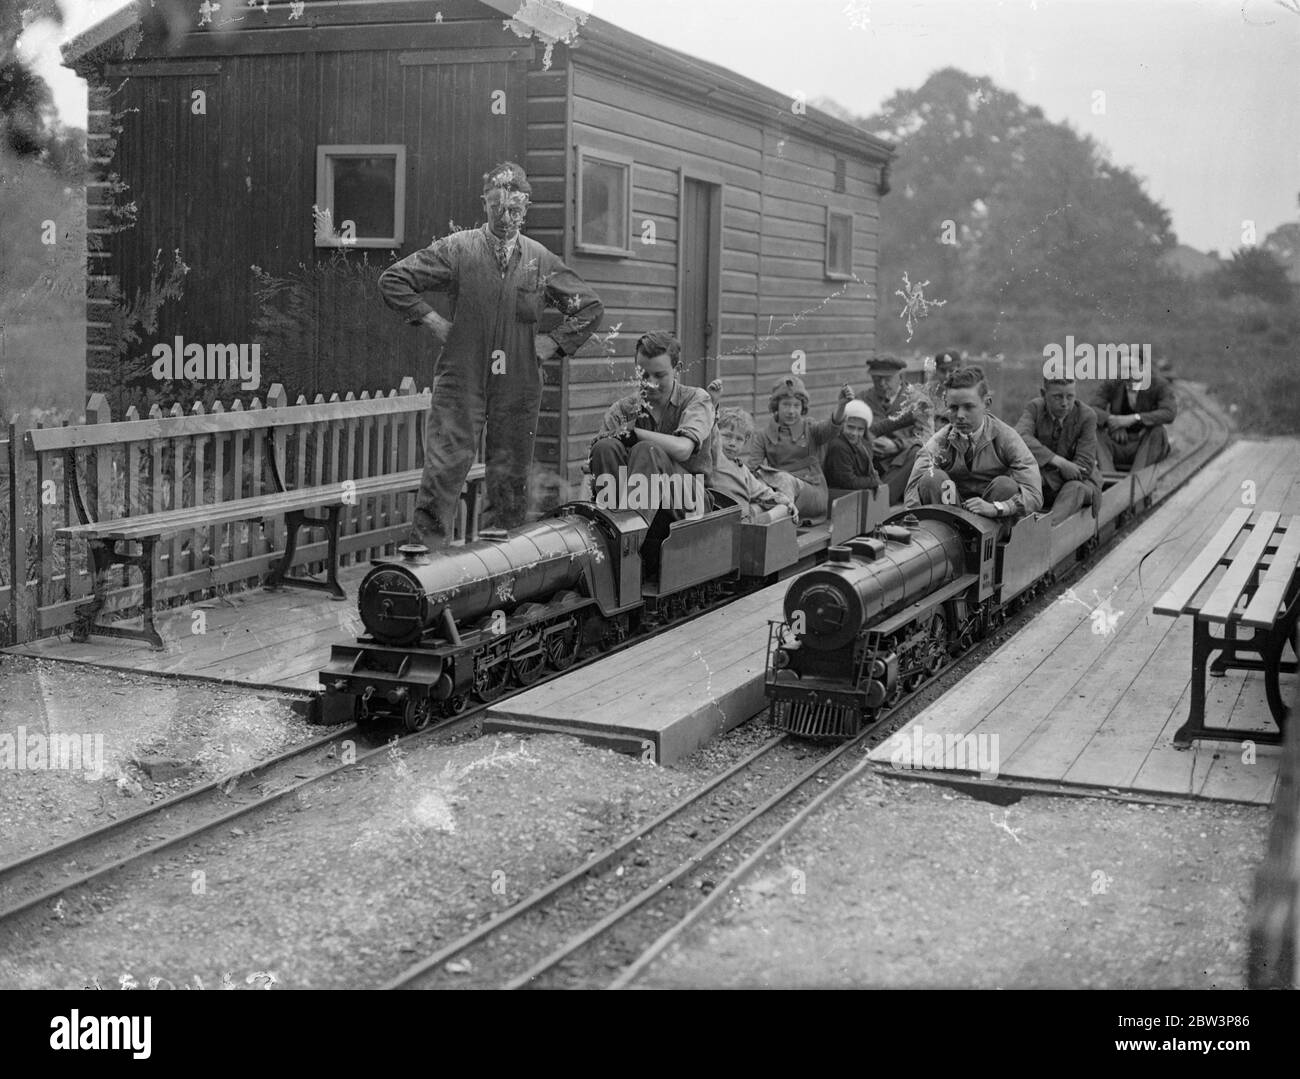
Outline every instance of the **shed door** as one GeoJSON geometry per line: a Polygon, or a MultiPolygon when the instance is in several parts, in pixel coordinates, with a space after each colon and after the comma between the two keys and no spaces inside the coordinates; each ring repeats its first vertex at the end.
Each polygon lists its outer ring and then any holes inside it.
{"type": "Polygon", "coordinates": [[[682,209],[679,227],[680,276],[679,329],[683,350],[683,381],[688,385],[703,387],[718,374],[717,346],[721,261],[721,185],[691,178],[684,178],[682,190],[682,209]]]}

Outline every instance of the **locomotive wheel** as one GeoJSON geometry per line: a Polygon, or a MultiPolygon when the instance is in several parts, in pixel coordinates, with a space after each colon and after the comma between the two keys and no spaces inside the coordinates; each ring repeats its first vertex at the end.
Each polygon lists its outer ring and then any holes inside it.
{"type": "Polygon", "coordinates": [[[430,723],[432,716],[431,702],[408,699],[403,710],[403,726],[408,731],[414,733],[424,730],[430,723]]]}
{"type": "Polygon", "coordinates": [[[536,682],[541,675],[547,658],[542,651],[536,654],[511,661],[510,666],[516,680],[520,686],[527,686],[536,682]]]}
{"type": "Polygon", "coordinates": [[[475,696],[484,704],[490,703],[499,698],[506,689],[509,677],[510,669],[508,662],[503,661],[490,666],[485,666],[475,671],[475,696]]]}
{"type": "Polygon", "coordinates": [[[547,641],[545,647],[547,661],[554,670],[565,670],[573,663],[577,653],[577,639],[573,632],[568,629],[551,636],[547,641]]]}
{"type": "Polygon", "coordinates": [[[470,701],[468,697],[460,694],[456,694],[447,699],[443,704],[442,709],[445,716],[449,718],[460,714],[466,711],[470,706],[470,701]]]}

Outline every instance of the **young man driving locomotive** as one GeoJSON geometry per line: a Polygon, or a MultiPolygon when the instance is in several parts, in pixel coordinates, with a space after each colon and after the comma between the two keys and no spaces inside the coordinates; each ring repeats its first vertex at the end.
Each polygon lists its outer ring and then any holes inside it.
{"type": "Polygon", "coordinates": [[[680,381],[681,345],[672,334],[660,331],[645,333],[636,343],[635,359],[640,389],[616,402],[607,410],[589,455],[596,501],[640,511],[649,523],[660,510],[671,520],[678,520],[697,508],[695,504],[641,505],[630,496],[634,487],[651,491],[680,490],[690,496],[677,501],[695,503],[694,494],[708,484],[714,462],[715,410],[711,395],[701,388],[687,386],[680,381]]]}
{"type": "Polygon", "coordinates": [[[990,518],[1013,518],[1037,511],[1042,507],[1042,482],[1037,463],[1018,432],[990,412],[992,399],[981,369],[970,367],[954,372],[946,382],[945,403],[951,421],[928,440],[918,453],[907,484],[904,502],[907,507],[929,504],[959,505],[970,512],[990,518]]]}

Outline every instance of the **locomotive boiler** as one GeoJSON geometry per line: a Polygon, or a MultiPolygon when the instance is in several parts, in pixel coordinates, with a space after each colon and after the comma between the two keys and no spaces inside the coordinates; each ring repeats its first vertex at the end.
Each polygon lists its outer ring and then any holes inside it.
{"type": "Polygon", "coordinates": [[[377,641],[398,645],[414,643],[430,630],[443,629],[449,640],[459,640],[459,627],[497,611],[511,611],[524,602],[539,598],[547,599],[584,581],[595,562],[604,559],[606,544],[594,521],[576,517],[543,519],[510,533],[488,534],[477,541],[430,556],[423,548],[402,548],[403,560],[379,562],[363,579],[358,594],[359,613],[364,626],[377,641]]]}

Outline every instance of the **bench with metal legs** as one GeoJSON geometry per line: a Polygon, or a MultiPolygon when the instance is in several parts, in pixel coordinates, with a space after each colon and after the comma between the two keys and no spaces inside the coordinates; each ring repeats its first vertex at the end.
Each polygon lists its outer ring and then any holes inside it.
{"type": "Polygon", "coordinates": [[[1263,673],[1268,704],[1278,732],[1252,732],[1249,739],[1260,744],[1280,744],[1288,713],[1279,686],[1280,674],[1297,672],[1300,663],[1282,658],[1287,646],[1297,652],[1297,623],[1300,619],[1300,515],[1285,520],[1278,513],[1238,508],[1233,513],[1188,568],[1154,606],[1155,613],[1171,615],[1193,614],[1191,700],[1188,718],[1174,735],[1174,744],[1185,748],[1195,739],[1241,742],[1243,731],[1206,725],[1206,676],[1221,676],[1232,669],[1263,673]],[[1215,625],[1224,627],[1221,635],[1211,632],[1215,625]]]}

